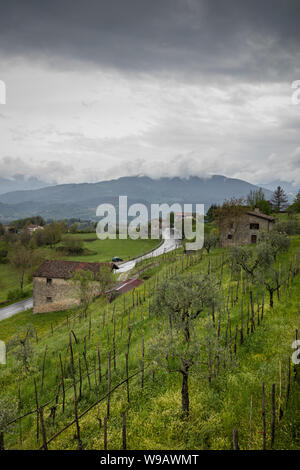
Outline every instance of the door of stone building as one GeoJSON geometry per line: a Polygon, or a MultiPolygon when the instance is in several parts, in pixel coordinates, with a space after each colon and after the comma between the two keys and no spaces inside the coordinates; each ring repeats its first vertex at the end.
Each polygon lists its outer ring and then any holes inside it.
{"type": "Polygon", "coordinates": [[[251,243],[254,244],[257,242],[257,235],[253,234],[251,236],[251,243]]]}

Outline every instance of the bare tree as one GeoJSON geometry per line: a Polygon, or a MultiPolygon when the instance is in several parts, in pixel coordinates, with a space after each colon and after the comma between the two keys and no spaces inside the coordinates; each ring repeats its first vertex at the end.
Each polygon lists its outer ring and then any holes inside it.
{"type": "Polygon", "coordinates": [[[31,271],[33,267],[37,266],[41,262],[41,257],[39,253],[26,247],[21,244],[23,243],[17,242],[14,246],[12,251],[9,256],[10,263],[13,268],[17,273],[21,290],[23,290],[24,285],[25,275],[31,271]]]}
{"type": "Polygon", "coordinates": [[[220,231],[226,231],[230,230],[234,242],[235,236],[244,218],[247,208],[244,204],[244,198],[233,198],[224,202],[223,205],[216,210],[216,214],[219,227],[220,231]]]}

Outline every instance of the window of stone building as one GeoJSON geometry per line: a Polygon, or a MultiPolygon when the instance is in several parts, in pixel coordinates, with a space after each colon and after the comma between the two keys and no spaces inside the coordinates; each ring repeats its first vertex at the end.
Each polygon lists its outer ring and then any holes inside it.
{"type": "Polygon", "coordinates": [[[52,297],[46,297],[46,299],[47,303],[53,302],[52,301],[52,297]]]}
{"type": "Polygon", "coordinates": [[[228,234],[228,238],[227,236],[228,239],[232,239],[232,234],[228,234]]]}
{"type": "Polygon", "coordinates": [[[52,284],[52,278],[47,278],[47,282],[46,280],[47,284],[52,284]]]}
{"type": "Polygon", "coordinates": [[[257,223],[250,223],[250,229],[255,230],[259,230],[259,224],[257,223]]]}

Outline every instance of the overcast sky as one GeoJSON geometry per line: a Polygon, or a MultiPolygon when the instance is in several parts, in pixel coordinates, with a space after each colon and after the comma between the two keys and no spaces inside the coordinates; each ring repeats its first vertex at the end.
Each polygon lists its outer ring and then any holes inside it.
{"type": "Polygon", "coordinates": [[[18,173],[60,183],[95,181],[129,175],[145,174],[154,177],[220,174],[244,179],[254,183],[266,183],[279,179],[300,184],[300,105],[292,105],[292,82],[300,79],[300,0],[5,0],[0,0],[0,79],[7,84],[7,104],[0,106],[0,176],[11,176],[18,173]]]}

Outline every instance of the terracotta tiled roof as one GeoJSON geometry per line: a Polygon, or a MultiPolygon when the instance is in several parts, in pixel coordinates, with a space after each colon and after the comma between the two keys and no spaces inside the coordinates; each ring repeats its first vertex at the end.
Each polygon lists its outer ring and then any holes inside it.
{"type": "Polygon", "coordinates": [[[105,266],[109,266],[113,269],[119,269],[115,263],[107,263],[85,262],[70,261],[58,260],[45,260],[34,273],[34,277],[40,277],[55,278],[68,279],[75,273],[80,270],[91,271],[96,275],[100,273],[101,267],[105,266]]]}
{"type": "Polygon", "coordinates": [[[265,219],[270,221],[273,222],[275,221],[275,218],[272,217],[263,213],[256,211],[247,211],[247,214],[253,216],[265,219]]]}

